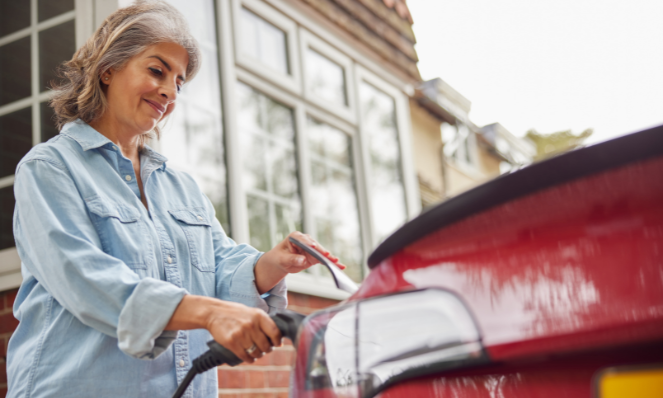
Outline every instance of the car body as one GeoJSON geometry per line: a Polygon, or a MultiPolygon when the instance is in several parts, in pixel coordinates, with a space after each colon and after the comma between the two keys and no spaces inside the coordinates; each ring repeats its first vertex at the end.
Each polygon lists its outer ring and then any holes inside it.
{"type": "Polygon", "coordinates": [[[337,306],[309,315],[300,329],[291,392],[293,398],[342,397],[562,397],[613,397],[618,396],[663,397],[663,125],[558,156],[500,177],[445,202],[413,219],[380,244],[368,260],[371,271],[356,293],[337,306]]]}

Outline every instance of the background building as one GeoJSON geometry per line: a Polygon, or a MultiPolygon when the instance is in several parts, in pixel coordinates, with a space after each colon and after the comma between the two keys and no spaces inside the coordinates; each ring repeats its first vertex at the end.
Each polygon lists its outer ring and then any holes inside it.
{"type": "MultiPolygon", "coordinates": [[[[469,122],[469,102],[439,79],[421,84],[411,17],[404,0],[168,0],[185,15],[204,52],[204,64],[198,76],[184,88],[160,141],[151,144],[169,158],[169,166],[190,172],[213,202],[220,222],[232,238],[267,251],[290,231],[300,229],[312,235],[349,265],[347,273],[359,283],[368,272],[365,259],[377,243],[426,206],[431,205],[499,173],[501,162],[519,163],[521,159],[510,150],[514,137],[497,125],[483,131],[469,122]],[[451,132],[445,148],[440,132],[451,132]]],[[[56,80],[55,67],[74,53],[92,34],[107,15],[131,0],[3,0],[0,4],[0,293],[0,349],[4,358],[7,342],[17,323],[10,310],[22,277],[12,232],[14,170],[19,160],[34,146],[56,135],[49,102],[49,82],[56,80]]],[[[287,345],[258,361],[257,365],[219,369],[220,396],[286,397],[293,349],[287,345]]],[[[290,308],[307,313],[345,298],[319,266],[288,278],[290,308]]],[[[5,385],[4,370],[0,370],[0,396],[5,385]]]]}

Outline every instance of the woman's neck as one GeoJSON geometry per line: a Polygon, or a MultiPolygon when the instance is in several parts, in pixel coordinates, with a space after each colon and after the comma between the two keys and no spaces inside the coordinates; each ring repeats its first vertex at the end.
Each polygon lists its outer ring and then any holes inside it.
{"type": "Polygon", "coordinates": [[[89,124],[90,126],[113,142],[121,151],[124,156],[131,160],[134,165],[139,167],[139,139],[143,132],[132,131],[132,129],[125,126],[115,119],[105,115],[89,124]]]}

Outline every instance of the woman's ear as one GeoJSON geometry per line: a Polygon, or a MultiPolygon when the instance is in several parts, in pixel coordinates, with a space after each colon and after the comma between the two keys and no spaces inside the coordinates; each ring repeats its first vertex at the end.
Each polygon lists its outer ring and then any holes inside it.
{"type": "Polygon", "coordinates": [[[112,73],[111,69],[109,69],[102,74],[101,79],[102,84],[107,85],[109,85],[112,79],[112,73]]]}

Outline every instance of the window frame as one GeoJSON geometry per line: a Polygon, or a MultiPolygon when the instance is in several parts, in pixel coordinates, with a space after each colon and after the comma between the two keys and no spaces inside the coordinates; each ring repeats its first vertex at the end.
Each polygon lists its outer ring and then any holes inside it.
{"type": "MultiPolygon", "coordinates": [[[[41,22],[38,21],[37,0],[30,0],[30,26],[0,38],[0,46],[25,38],[30,36],[30,65],[31,93],[28,97],[0,106],[0,117],[27,108],[31,108],[32,116],[32,146],[39,144],[42,138],[40,105],[51,99],[53,95],[51,90],[42,91],[39,82],[39,32],[74,20],[75,29],[74,35],[76,49],[80,48],[92,34],[94,30],[93,23],[93,0],[75,0],[74,9],[41,22]]],[[[0,250],[0,291],[16,288],[22,283],[21,268],[21,261],[15,246],[0,250]]],[[[0,177],[0,189],[13,186],[15,178],[13,174],[8,176],[0,177]]]]}
{"type": "Polygon", "coordinates": [[[269,80],[281,88],[294,94],[301,95],[302,90],[298,40],[297,27],[296,23],[268,5],[258,0],[232,0],[232,17],[234,53],[235,62],[243,68],[269,80]],[[290,74],[284,74],[263,64],[241,52],[241,16],[242,8],[245,8],[284,32],[286,39],[286,57],[290,74]]]}

